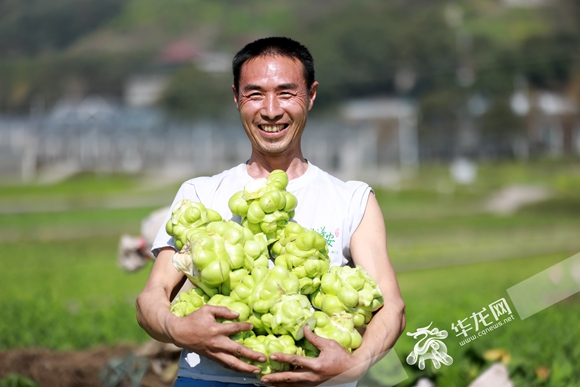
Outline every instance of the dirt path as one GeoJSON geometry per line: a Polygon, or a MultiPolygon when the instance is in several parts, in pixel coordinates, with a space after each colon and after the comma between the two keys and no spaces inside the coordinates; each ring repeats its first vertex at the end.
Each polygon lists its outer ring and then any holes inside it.
{"type": "Polygon", "coordinates": [[[173,381],[165,382],[153,371],[154,366],[149,358],[132,356],[137,347],[126,345],[119,345],[112,347],[103,347],[82,351],[53,351],[41,348],[35,349],[17,349],[6,351],[0,351],[0,379],[10,374],[18,374],[34,380],[42,387],[101,387],[108,386],[102,381],[104,371],[108,371],[109,381],[113,383],[120,379],[121,383],[107,385],[121,387],[128,387],[136,385],[144,387],[170,387],[173,381]],[[138,384],[131,384],[129,376],[131,372],[123,374],[119,372],[121,368],[132,372],[138,384]],[[124,362],[125,367],[117,367],[115,371],[110,366],[124,362]],[[141,379],[142,372],[146,372],[141,379]]]}

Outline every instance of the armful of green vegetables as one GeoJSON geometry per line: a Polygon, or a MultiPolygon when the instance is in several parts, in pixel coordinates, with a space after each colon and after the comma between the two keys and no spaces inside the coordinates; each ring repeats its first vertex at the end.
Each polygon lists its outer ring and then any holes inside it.
{"type": "Polygon", "coordinates": [[[290,365],[269,360],[271,354],[277,352],[313,357],[318,355],[319,350],[304,338],[303,330],[306,325],[319,336],[336,341],[350,352],[361,345],[362,338],[357,328],[364,327],[384,302],[380,289],[374,279],[361,267],[331,267],[326,239],[317,232],[306,229],[291,221],[298,203],[295,196],[286,190],[288,178],[284,171],[274,170],[266,178],[254,180],[230,198],[228,205],[233,214],[240,216],[241,224],[231,221],[224,221],[219,214],[200,203],[184,200],[176,204],[166,225],[166,232],[172,236],[178,249],[173,258],[174,267],[185,274],[195,288],[186,293],[182,292],[171,304],[172,313],[180,317],[193,313],[205,304],[223,306],[239,313],[238,321],[247,321],[253,324],[254,330],[233,335],[231,339],[265,355],[268,361],[255,364],[263,371],[258,377],[274,372],[288,370],[290,365]]]}

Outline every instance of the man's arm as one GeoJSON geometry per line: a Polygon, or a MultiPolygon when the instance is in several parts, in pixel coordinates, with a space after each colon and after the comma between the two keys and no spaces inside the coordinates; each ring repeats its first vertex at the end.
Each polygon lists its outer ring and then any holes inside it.
{"type": "Polygon", "coordinates": [[[172,293],[179,287],[183,279],[183,274],[176,270],[172,262],[172,258],[175,251],[167,246],[159,254],[154,264],[148,281],[136,301],[138,324],[153,338],[162,342],[171,342],[179,347],[189,349],[226,367],[239,372],[254,373],[259,373],[260,369],[239,359],[239,356],[262,362],[266,360],[263,354],[254,351],[232,340],[228,336],[243,331],[252,329],[252,324],[244,322],[221,323],[216,321],[217,318],[232,319],[238,318],[238,314],[224,307],[205,305],[195,312],[185,317],[177,317],[170,312],[170,301],[172,293]]]}
{"type": "Polygon", "coordinates": [[[385,303],[382,308],[375,313],[364,334],[362,345],[351,354],[334,341],[322,338],[305,329],[305,337],[321,350],[320,356],[311,359],[295,355],[280,354],[272,355],[271,359],[288,363],[302,368],[298,370],[267,375],[262,378],[263,383],[279,386],[309,386],[318,385],[331,379],[338,383],[345,383],[359,379],[392,348],[405,327],[405,308],[394,271],[387,254],[385,225],[383,216],[375,196],[371,194],[361,223],[351,238],[351,252],[354,263],[363,266],[370,275],[374,277],[382,291],[385,303]]]}
{"type": "Polygon", "coordinates": [[[384,218],[375,196],[371,194],[368,200],[367,207],[362,221],[351,239],[351,251],[354,263],[364,267],[369,274],[375,279],[383,294],[384,304],[382,308],[376,312],[371,321],[367,326],[363,338],[363,343],[353,354],[359,356],[364,359],[369,368],[383,357],[394,345],[405,328],[406,323],[405,314],[405,306],[402,299],[397,279],[393,268],[387,253],[387,244],[384,218]]]}

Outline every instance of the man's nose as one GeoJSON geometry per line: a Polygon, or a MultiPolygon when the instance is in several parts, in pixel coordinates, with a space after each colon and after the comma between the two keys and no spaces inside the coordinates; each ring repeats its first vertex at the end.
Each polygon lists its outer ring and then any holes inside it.
{"type": "Polygon", "coordinates": [[[266,118],[270,120],[274,120],[280,118],[283,114],[283,110],[281,107],[280,102],[276,96],[277,95],[269,95],[265,98],[263,107],[261,112],[264,118],[266,118]]]}

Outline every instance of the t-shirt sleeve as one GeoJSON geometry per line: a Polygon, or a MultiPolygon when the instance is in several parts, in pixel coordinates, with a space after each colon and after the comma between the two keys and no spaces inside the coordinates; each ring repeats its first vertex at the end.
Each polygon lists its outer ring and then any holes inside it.
{"type": "Polygon", "coordinates": [[[369,194],[372,192],[372,188],[366,183],[355,181],[350,181],[346,183],[352,187],[353,187],[351,198],[349,202],[348,217],[346,218],[351,220],[349,227],[349,234],[352,236],[360,224],[364,215],[368,201],[369,194]]]}
{"type": "Polygon", "coordinates": [[[349,189],[349,197],[346,197],[348,205],[347,213],[343,225],[343,231],[344,229],[342,240],[343,249],[342,253],[346,261],[344,264],[352,264],[352,256],[350,250],[350,246],[351,238],[360,224],[364,215],[368,201],[369,195],[372,191],[371,187],[365,183],[357,181],[348,181],[346,183],[349,189]]]}
{"type": "Polygon", "coordinates": [[[171,247],[178,251],[175,245],[174,238],[166,233],[165,225],[170,218],[172,213],[172,210],[178,202],[184,199],[188,199],[194,201],[200,201],[195,188],[195,185],[189,182],[185,182],[179,189],[172,203],[158,232],[152,245],[151,251],[156,258],[160,251],[164,247],[171,247]]]}

